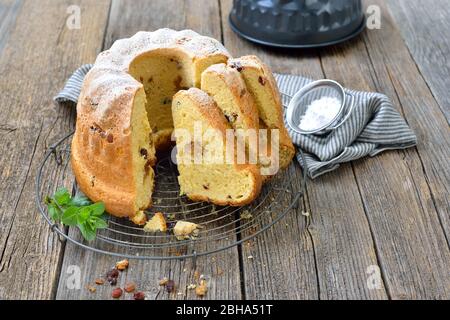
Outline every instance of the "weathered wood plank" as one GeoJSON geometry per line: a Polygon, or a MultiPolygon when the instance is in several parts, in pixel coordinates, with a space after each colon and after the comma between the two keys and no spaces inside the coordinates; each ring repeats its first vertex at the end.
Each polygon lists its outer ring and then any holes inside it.
{"type": "MultiPolygon", "coordinates": [[[[148,298],[159,299],[193,299],[197,298],[193,290],[186,290],[186,286],[195,282],[194,271],[204,274],[207,279],[209,289],[206,298],[211,299],[240,299],[241,295],[238,251],[236,247],[229,250],[205,257],[198,257],[196,270],[193,269],[192,260],[180,261],[130,261],[132,268],[121,276],[118,285],[123,287],[128,280],[135,281],[139,288],[147,293],[148,298]],[[173,294],[168,294],[158,283],[164,276],[174,280],[178,290],[173,294]]],[[[174,0],[150,1],[113,1],[106,37],[105,48],[109,48],[116,39],[130,36],[141,30],[151,31],[164,27],[179,29],[190,28],[202,34],[212,36],[220,40],[220,17],[218,3],[214,1],[199,1],[195,0],[183,2],[174,0]]],[[[107,299],[111,297],[112,286],[108,285],[98,287],[95,294],[90,293],[85,286],[93,283],[96,277],[104,277],[105,273],[113,267],[118,258],[91,253],[75,246],[70,245],[66,248],[57,297],[59,299],[107,299]],[[70,275],[66,273],[70,265],[78,265],[81,269],[81,290],[71,290],[67,287],[66,283],[70,275]]],[[[77,231],[71,230],[71,235],[77,236],[77,231]]],[[[123,299],[130,299],[131,295],[125,295],[123,299]]]]}
{"type": "MultiPolygon", "coordinates": [[[[63,107],[56,108],[51,100],[66,78],[80,63],[94,59],[103,35],[103,26],[106,21],[103,13],[107,7],[107,1],[38,1],[25,1],[19,12],[16,7],[12,12],[18,12],[17,20],[6,28],[10,33],[6,38],[0,59],[0,104],[2,108],[0,115],[0,138],[2,151],[0,155],[1,170],[0,217],[0,297],[6,299],[48,299],[54,296],[54,286],[57,281],[61,257],[62,247],[36,209],[34,201],[34,184],[37,166],[49,144],[73,128],[73,109],[63,107]],[[84,18],[91,23],[83,24],[81,30],[70,30],[66,28],[67,6],[78,3],[83,9],[84,18]]],[[[51,180],[61,184],[70,183],[66,168],[56,168],[43,179],[44,186],[51,180]]]]}
{"type": "MultiPolygon", "coordinates": [[[[417,68],[411,68],[409,72],[403,72],[409,66],[415,64],[406,48],[396,51],[390,55],[386,55],[387,48],[402,38],[398,31],[389,38],[390,42],[386,42],[381,39],[381,33],[373,33],[378,36],[368,43],[374,64],[379,61],[380,57],[385,57],[386,73],[391,79],[396,93],[402,106],[402,110],[407,120],[416,132],[419,138],[419,143],[417,149],[422,162],[422,166],[432,193],[432,201],[439,214],[441,223],[447,236],[447,241],[450,246],[450,168],[447,161],[450,157],[450,127],[443,116],[435,97],[431,93],[420,72],[417,68]]],[[[378,1],[379,5],[388,13],[386,3],[378,1]]],[[[394,23],[391,17],[387,22],[389,27],[394,23]]],[[[448,38],[442,38],[447,39],[446,43],[449,43],[448,38]]]]}
{"type": "MultiPolygon", "coordinates": [[[[393,151],[375,157],[354,162],[353,166],[357,182],[371,227],[387,288],[391,298],[397,299],[408,298],[448,299],[450,284],[447,277],[450,264],[450,253],[427,182],[418,153],[414,148],[406,151],[393,151]]],[[[323,66],[326,76],[337,80],[346,86],[367,91],[379,91],[387,93],[405,111],[413,107],[411,102],[421,100],[425,96],[431,96],[423,81],[417,81],[420,77],[413,60],[409,56],[398,32],[387,12],[383,10],[382,30],[365,32],[362,42],[357,40],[321,52],[323,66]],[[411,88],[408,101],[403,101],[405,94],[400,94],[398,98],[397,84],[411,88]],[[390,71],[400,63],[399,73],[390,71]],[[415,85],[410,82],[414,77],[415,85]]],[[[433,135],[429,129],[421,131],[406,117],[422,139],[433,135]]],[[[445,139],[436,137],[439,142],[449,146],[445,139]]],[[[439,129],[446,131],[446,124],[439,129]]],[[[434,118],[428,112],[427,119],[434,118]]],[[[441,120],[445,121],[443,115],[439,114],[441,120]]],[[[430,101],[436,108],[437,103],[430,101]]],[[[423,147],[423,140],[419,144],[423,147]]],[[[422,159],[428,155],[423,154],[422,159]]]]}
{"type": "MultiPolygon", "coordinates": [[[[308,196],[305,208],[299,208],[296,213],[290,215],[255,242],[254,246],[243,246],[244,277],[246,281],[246,298],[284,298],[359,299],[383,299],[388,298],[382,283],[381,290],[369,290],[366,285],[368,275],[366,271],[367,267],[378,264],[372,237],[355,179],[350,165],[344,165],[337,171],[313,181],[308,181],[308,196]],[[310,210],[311,218],[306,218],[301,215],[301,210],[310,210]],[[257,259],[246,259],[250,254],[257,259]],[[277,270],[276,275],[266,270],[277,270]],[[261,281],[261,274],[267,274],[265,278],[261,281]],[[317,274],[311,274],[314,269],[317,274]],[[260,261],[265,261],[265,266],[260,261]]],[[[297,74],[313,78],[323,78],[323,73],[317,51],[287,51],[270,49],[251,44],[241,39],[230,30],[227,20],[231,7],[232,1],[222,0],[222,16],[225,45],[233,55],[256,54],[269,64],[275,72],[297,74]]]]}
{"type": "Polygon", "coordinates": [[[4,47],[14,25],[16,21],[17,16],[23,4],[23,0],[2,0],[0,3],[0,55],[4,47]]]}
{"type": "Polygon", "coordinates": [[[448,41],[450,30],[450,8],[448,0],[428,0],[424,1],[414,0],[401,0],[399,1],[390,1],[386,2],[389,9],[395,20],[404,40],[422,75],[430,88],[442,111],[445,115],[448,123],[450,124],[450,80],[449,76],[450,72],[450,41],[448,41]]]}

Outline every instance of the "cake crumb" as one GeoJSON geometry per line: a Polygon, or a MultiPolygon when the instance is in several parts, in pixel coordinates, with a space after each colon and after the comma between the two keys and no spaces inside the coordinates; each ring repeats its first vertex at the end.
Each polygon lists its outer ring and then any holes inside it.
{"type": "Polygon", "coordinates": [[[173,230],[175,236],[176,236],[177,240],[184,240],[189,239],[192,237],[197,237],[198,235],[199,229],[203,227],[197,224],[185,221],[178,221],[175,226],[173,230]]]}
{"type": "Polygon", "coordinates": [[[207,287],[207,283],[205,279],[201,280],[199,285],[195,288],[196,295],[202,297],[206,295],[208,289],[207,287]]]}
{"type": "Polygon", "coordinates": [[[152,233],[160,231],[161,232],[166,232],[167,230],[167,224],[164,215],[160,212],[156,212],[153,217],[145,224],[144,229],[145,232],[152,232],[152,233]]]}
{"type": "Polygon", "coordinates": [[[122,260],[116,263],[116,269],[118,270],[123,271],[129,267],[129,261],[127,259],[123,259],[125,260],[122,260]]]}

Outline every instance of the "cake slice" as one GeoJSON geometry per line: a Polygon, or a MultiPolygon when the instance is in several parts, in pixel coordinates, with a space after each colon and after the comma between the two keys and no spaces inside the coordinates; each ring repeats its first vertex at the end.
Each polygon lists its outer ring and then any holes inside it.
{"type": "Polygon", "coordinates": [[[289,166],[295,154],[295,149],[283,121],[283,113],[280,95],[273,75],[268,66],[263,63],[258,57],[250,55],[228,60],[228,66],[238,71],[242,76],[245,82],[247,89],[253,98],[257,107],[259,115],[261,128],[274,129],[278,129],[279,139],[279,149],[275,146],[269,146],[270,150],[279,150],[279,166],[283,169],[289,166]]]}
{"type": "Polygon", "coordinates": [[[212,98],[205,92],[196,88],[179,91],[174,97],[172,105],[172,113],[174,121],[175,135],[177,146],[177,159],[178,169],[180,174],[178,178],[181,194],[185,194],[194,201],[208,201],[220,205],[242,206],[249,203],[255,199],[261,190],[261,177],[257,165],[247,164],[237,164],[235,154],[227,146],[227,129],[232,130],[225,117],[212,98]]]}
{"type": "Polygon", "coordinates": [[[201,75],[201,89],[207,93],[215,101],[217,105],[222,111],[229,122],[234,129],[243,129],[245,130],[252,129],[258,130],[258,112],[252,97],[247,90],[246,85],[240,74],[236,69],[229,67],[223,63],[209,66],[201,75]]]}
{"type": "Polygon", "coordinates": [[[97,89],[104,94],[98,98],[98,102],[91,102],[86,88],[95,70],[86,75],[85,87],[80,97],[77,109],[76,133],[73,138],[71,152],[71,161],[73,170],[80,188],[93,202],[103,201],[107,212],[118,217],[129,217],[135,224],[144,225],[147,219],[143,210],[150,206],[154,182],[154,172],[152,168],[156,160],[154,147],[151,137],[151,129],[147,119],[145,104],[146,99],[144,90],[140,88],[135,92],[126,89],[131,84],[127,81],[117,87],[117,91],[123,90],[123,94],[111,95],[104,87],[109,85],[110,78],[106,77],[97,89]]]}
{"type": "Polygon", "coordinates": [[[201,89],[211,96],[221,110],[239,138],[237,142],[241,152],[239,163],[247,163],[258,164],[258,152],[257,154],[259,124],[258,123],[258,112],[252,97],[246,89],[246,84],[237,70],[229,67],[226,64],[222,63],[209,66],[201,75],[201,89]]]}

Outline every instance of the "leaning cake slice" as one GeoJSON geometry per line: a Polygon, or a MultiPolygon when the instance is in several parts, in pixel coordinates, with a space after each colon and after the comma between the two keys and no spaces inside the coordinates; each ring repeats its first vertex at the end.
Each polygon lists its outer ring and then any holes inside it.
{"type": "Polygon", "coordinates": [[[242,76],[246,84],[247,89],[252,96],[254,100],[258,110],[260,121],[260,128],[273,129],[278,129],[279,139],[279,148],[273,148],[276,146],[270,146],[272,150],[279,149],[279,166],[283,169],[288,167],[295,154],[295,149],[283,121],[283,111],[279,92],[275,80],[271,71],[268,66],[261,61],[258,57],[250,55],[228,60],[229,67],[236,69],[242,76]]]}
{"type": "MultiPolygon", "coordinates": [[[[236,163],[234,146],[229,148],[226,141],[227,129],[232,130],[224,115],[210,96],[200,89],[193,88],[178,92],[173,98],[172,109],[177,147],[177,160],[179,175],[180,192],[187,195],[193,201],[208,201],[220,205],[242,206],[249,203],[257,197],[261,188],[261,176],[256,165],[236,163]]],[[[235,135],[227,135],[233,139],[235,135]]]]}

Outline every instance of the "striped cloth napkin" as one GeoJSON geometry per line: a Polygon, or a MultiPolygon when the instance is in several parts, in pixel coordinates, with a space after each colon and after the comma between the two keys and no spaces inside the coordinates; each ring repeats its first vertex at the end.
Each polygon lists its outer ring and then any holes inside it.
{"type": "MultiPolygon", "coordinates": [[[[303,150],[304,158],[298,152],[297,157],[300,164],[305,167],[303,161],[305,161],[308,176],[313,179],[327,172],[337,169],[342,163],[358,159],[367,156],[374,156],[383,151],[387,150],[408,148],[416,145],[417,139],[414,133],[409,127],[406,122],[394,107],[388,97],[380,93],[362,92],[345,89],[349,93],[354,95],[356,105],[350,117],[342,126],[323,136],[298,134],[286,125],[295,145],[303,150]]],[[[89,63],[78,68],[68,80],[64,88],[53,100],[58,103],[67,102],[77,102],[84,77],[91,68],[89,63]]],[[[287,95],[292,96],[304,86],[313,80],[294,75],[275,74],[280,91],[287,95]]],[[[287,106],[289,97],[282,95],[283,105],[287,106]]]]}

